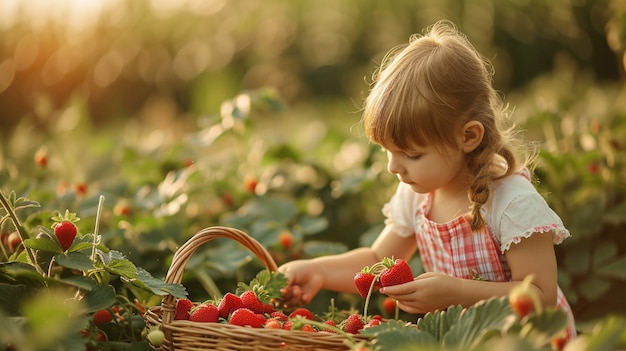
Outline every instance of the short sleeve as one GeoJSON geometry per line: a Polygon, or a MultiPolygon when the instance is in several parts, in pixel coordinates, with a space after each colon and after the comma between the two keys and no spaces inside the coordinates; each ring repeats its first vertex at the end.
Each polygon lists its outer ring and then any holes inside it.
{"type": "Polygon", "coordinates": [[[559,244],[570,235],[569,231],[565,228],[561,219],[549,206],[545,200],[528,180],[520,176],[511,176],[509,180],[504,182],[494,189],[494,200],[490,203],[492,207],[489,220],[494,235],[500,242],[502,252],[508,250],[512,244],[517,244],[524,238],[530,237],[534,233],[552,233],[554,244],[559,244]]]}
{"type": "Polygon", "coordinates": [[[390,201],[383,206],[382,213],[386,216],[385,223],[386,225],[391,227],[392,231],[403,237],[409,237],[415,234],[416,217],[415,219],[416,212],[423,196],[414,192],[406,183],[400,183],[390,201]]]}

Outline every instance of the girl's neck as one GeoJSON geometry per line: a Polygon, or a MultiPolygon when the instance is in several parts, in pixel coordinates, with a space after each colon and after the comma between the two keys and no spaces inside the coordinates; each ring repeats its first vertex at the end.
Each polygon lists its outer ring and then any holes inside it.
{"type": "Polygon", "coordinates": [[[456,180],[445,187],[440,188],[432,192],[431,199],[430,209],[428,213],[428,218],[433,221],[439,223],[443,223],[448,222],[460,216],[467,214],[470,210],[471,203],[468,197],[469,181],[469,177],[461,175],[455,179],[456,180]]]}

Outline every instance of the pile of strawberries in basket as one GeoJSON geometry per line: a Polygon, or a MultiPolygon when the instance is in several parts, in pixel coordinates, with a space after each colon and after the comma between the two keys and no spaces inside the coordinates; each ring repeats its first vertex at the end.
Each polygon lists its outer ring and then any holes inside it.
{"type": "MultiPolygon", "coordinates": [[[[280,291],[287,283],[286,278],[282,274],[263,270],[247,285],[240,282],[236,293],[229,292],[219,299],[196,303],[184,298],[176,300],[176,309],[175,320],[187,320],[195,322],[220,323],[257,328],[268,328],[290,330],[298,330],[312,332],[341,332],[353,334],[358,334],[365,328],[381,324],[383,319],[380,315],[368,316],[366,307],[363,314],[343,311],[333,311],[323,316],[316,316],[309,309],[302,307],[287,312],[275,308],[276,303],[282,295],[280,291]]],[[[382,286],[399,284],[414,279],[405,261],[386,258],[375,267],[367,267],[356,275],[354,281],[359,291],[364,298],[372,293],[372,288],[377,285],[382,286]],[[367,279],[363,279],[366,270],[367,279]]]]}

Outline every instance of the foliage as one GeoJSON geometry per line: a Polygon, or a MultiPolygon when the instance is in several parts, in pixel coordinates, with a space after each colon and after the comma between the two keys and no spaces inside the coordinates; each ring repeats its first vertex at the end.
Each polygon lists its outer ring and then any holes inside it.
{"type": "MultiPolygon", "coordinates": [[[[23,350],[83,350],[88,345],[106,340],[132,342],[141,342],[142,319],[141,314],[145,308],[145,299],[163,295],[186,296],[183,286],[164,283],[154,278],[146,271],[136,266],[120,253],[101,244],[97,226],[93,233],[81,233],[65,251],[51,230],[42,225],[32,228],[21,223],[15,211],[39,206],[36,202],[17,196],[13,191],[7,196],[0,192],[2,207],[0,224],[10,223],[19,235],[19,244],[12,248],[8,261],[0,263],[0,318],[4,325],[15,325],[14,329],[5,332],[2,339],[3,347],[8,345],[23,350]],[[104,323],[98,323],[96,319],[90,320],[94,313],[105,308],[112,317],[104,323]],[[95,338],[102,334],[105,339],[91,339],[92,332],[95,338]],[[134,294],[136,303],[129,303],[134,294]],[[117,291],[123,294],[118,297],[117,291]]],[[[58,215],[51,219],[79,221],[75,214],[67,212],[65,216],[58,215]]],[[[4,244],[3,253],[8,254],[4,244]]]]}
{"type": "Polygon", "coordinates": [[[573,236],[557,247],[560,271],[560,283],[574,309],[575,315],[583,320],[597,318],[615,310],[626,311],[626,305],[621,297],[626,291],[626,242],[623,234],[626,230],[626,178],[623,170],[626,164],[626,155],[623,151],[626,139],[626,104],[626,89],[621,85],[593,85],[589,77],[572,71],[560,70],[554,74],[537,80],[518,96],[511,97],[516,101],[516,115],[522,120],[530,138],[545,141],[538,152],[537,185],[552,207],[562,218],[573,236]]]}

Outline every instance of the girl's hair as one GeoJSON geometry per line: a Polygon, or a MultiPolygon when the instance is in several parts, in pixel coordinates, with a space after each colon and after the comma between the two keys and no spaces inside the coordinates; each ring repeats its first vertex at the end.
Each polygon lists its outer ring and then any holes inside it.
{"type": "Polygon", "coordinates": [[[366,134],[372,141],[385,147],[391,145],[407,151],[416,146],[433,146],[443,152],[446,146],[454,148],[458,147],[457,131],[466,123],[473,120],[480,122],[484,127],[484,137],[478,147],[466,156],[468,169],[473,176],[468,193],[471,203],[472,227],[475,231],[486,224],[479,210],[489,198],[491,181],[518,171],[518,161],[510,143],[512,139],[511,129],[501,131],[497,125],[499,117],[506,116],[501,100],[492,85],[493,70],[489,62],[480,55],[464,35],[450,21],[439,21],[427,29],[425,35],[412,35],[408,44],[394,49],[385,57],[380,67],[374,74],[374,84],[365,102],[363,120],[366,134]]]}

